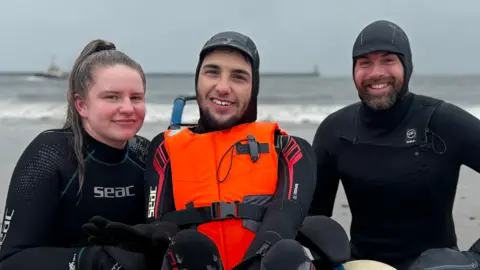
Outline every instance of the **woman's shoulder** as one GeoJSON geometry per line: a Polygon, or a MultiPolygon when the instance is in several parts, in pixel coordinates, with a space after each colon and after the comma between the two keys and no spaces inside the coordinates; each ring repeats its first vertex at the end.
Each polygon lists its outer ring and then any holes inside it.
{"type": "Polygon", "coordinates": [[[48,129],[41,132],[34,137],[27,147],[28,148],[38,149],[39,151],[43,151],[48,150],[48,152],[63,152],[66,154],[72,151],[72,144],[73,134],[71,131],[63,129],[48,129]]]}
{"type": "Polygon", "coordinates": [[[71,149],[71,139],[73,138],[73,134],[71,131],[63,129],[49,129],[41,132],[33,139],[27,147],[32,147],[44,150],[46,148],[50,148],[50,150],[58,150],[62,149],[63,151],[71,149]]]}
{"type": "Polygon", "coordinates": [[[65,162],[73,157],[70,141],[73,135],[69,132],[64,130],[55,130],[53,129],[40,132],[27,146],[22,153],[16,165],[13,175],[14,179],[17,176],[23,179],[28,176],[35,175],[32,179],[42,178],[42,177],[46,179],[55,174],[60,169],[64,168],[65,162]]]}

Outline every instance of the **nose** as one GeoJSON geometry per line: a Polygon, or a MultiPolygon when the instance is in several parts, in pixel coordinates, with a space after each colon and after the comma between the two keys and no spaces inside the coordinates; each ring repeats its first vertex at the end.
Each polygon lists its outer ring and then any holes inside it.
{"type": "Polygon", "coordinates": [[[382,65],[378,63],[374,63],[372,66],[371,72],[370,75],[371,77],[375,77],[379,76],[384,75],[385,71],[383,66],[382,65]]]}
{"type": "Polygon", "coordinates": [[[228,76],[223,75],[220,78],[217,82],[216,88],[217,92],[221,95],[228,95],[231,91],[231,84],[230,80],[228,76]]]}
{"type": "Polygon", "coordinates": [[[120,107],[120,112],[126,114],[135,112],[134,111],[134,109],[132,105],[131,101],[129,97],[126,97],[123,101],[120,107]]]}

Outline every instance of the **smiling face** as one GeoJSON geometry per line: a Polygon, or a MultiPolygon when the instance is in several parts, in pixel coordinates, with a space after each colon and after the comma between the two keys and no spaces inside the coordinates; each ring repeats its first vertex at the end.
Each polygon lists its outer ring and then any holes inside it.
{"type": "Polygon", "coordinates": [[[123,148],[127,140],[133,138],[141,128],[143,124],[145,116],[145,92],[142,78],[138,71],[130,67],[123,65],[117,65],[106,67],[99,67],[94,70],[93,80],[87,92],[87,97],[83,100],[78,94],[75,98],[75,106],[82,119],[83,126],[90,135],[101,142],[116,148],[123,148]]]}
{"type": "Polygon", "coordinates": [[[387,52],[372,52],[357,58],[354,68],[354,79],[355,85],[360,96],[367,106],[374,110],[384,110],[389,108],[396,102],[397,94],[401,91],[404,81],[404,70],[401,62],[397,55],[387,52]]]}
{"type": "Polygon", "coordinates": [[[217,49],[204,57],[199,73],[197,87],[197,93],[199,106],[202,113],[210,124],[218,129],[227,129],[232,127],[237,124],[244,114],[250,101],[252,90],[252,69],[248,59],[238,52],[233,50],[217,49]]]}

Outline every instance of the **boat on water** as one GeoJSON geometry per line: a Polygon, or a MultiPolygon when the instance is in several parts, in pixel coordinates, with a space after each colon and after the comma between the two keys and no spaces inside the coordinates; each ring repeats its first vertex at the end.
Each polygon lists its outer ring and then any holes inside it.
{"type": "Polygon", "coordinates": [[[59,67],[55,64],[53,60],[52,61],[52,62],[47,70],[43,72],[37,73],[34,74],[35,77],[39,77],[51,79],[63,79],[67,78],[67,74],[61,71],[60,71],[59,67]]]}

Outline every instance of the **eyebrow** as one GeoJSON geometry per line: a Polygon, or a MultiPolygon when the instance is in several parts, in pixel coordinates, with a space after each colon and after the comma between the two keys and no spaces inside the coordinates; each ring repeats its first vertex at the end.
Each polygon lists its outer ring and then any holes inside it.
{"type": "Polygon", "coordinates": [[[120,94],[120,92],[119,91],[107,90],[100,93],[101,94],[120,94]]]}
{"type": "MultiPolygon", "coordinates": [[[[243,69],[233,69],[232,71],[233,73],[242,74],[246,75],[251,77],[251,74],[247,71],[243,69]]],[[[207,64],[203,66],[202,69],[220,69],[220,67],[218,65],[214,64],[207,64]]]]}
{"type": "MultiPolygon", "coordinates": [[[[121,91],[107,90],[105,91],[100,93],[101,95],[105,95],[112,94],[118,95],[124,93],[121,91]]],[[[141,95],[145,93],[141,92],[134,92],[131,94],[136,95],[141,95]]]]}

